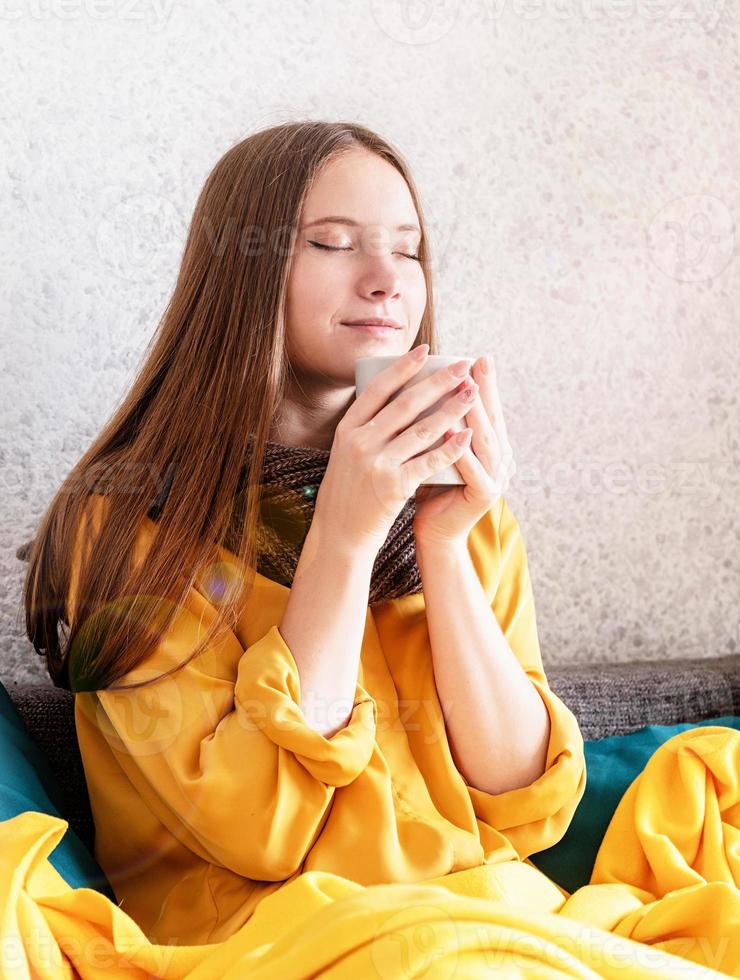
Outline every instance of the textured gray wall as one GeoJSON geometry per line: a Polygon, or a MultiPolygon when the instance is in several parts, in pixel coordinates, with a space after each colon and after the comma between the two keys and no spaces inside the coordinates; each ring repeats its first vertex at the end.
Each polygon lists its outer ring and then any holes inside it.
{"type": "Polygon", "coordinates": [[[507,495],[528,547],[545,663],[592,662],[727,654],[737,650],[740,516],[737,377],[740,362],[738,233],[740,57],[738,6],[718,0],[598,0],[449,2],[170,0],[16,0],[2,4],[3,180],[2,384],[0,583],[3,682],[43,678],[41,666],[18,627],[22,566],[15,557],[54,490],[125,392],[172,289],[191,211],[208,170],[230,145],[257,128],[297,118],[355,118],[392,139],[408,157],[421,186],[435,246],[439,322],[445,353],[494,353],[518,471],[507,495]]]}

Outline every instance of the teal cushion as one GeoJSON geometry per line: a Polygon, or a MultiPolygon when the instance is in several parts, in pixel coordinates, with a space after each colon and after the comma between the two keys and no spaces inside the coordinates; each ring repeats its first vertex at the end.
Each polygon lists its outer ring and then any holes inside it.
{"type": "Polygon", "coordinates": [[[656,749],[673,736],[691,728],[706,726],[721,726],[740,730],[740,716],[729,716],[671,725],[652,725],[624,735],[584,741],[587,776],[586,789],[565,835],[558,843],[548,849],[531,855],[531,862],[570,893],[589,883],[596,856],[610,821],[624,793],[641,772],[656,749]]]}
{"type": "MultiPolygon", "coordinates": [[[[6,689],[0,681],[0,821],[5,821],[29,810],[48,814],[66,819],[57,807],[62,797],[60,788],[46,758],[28,733],[19,714],[6,689]]],[[[116,904],[117,900],[107,879],[88,849],[69,825],[63,837],[49,857],[50,863],[73,888],[81,887],[92,888],[102,893],[116,904]]]]}

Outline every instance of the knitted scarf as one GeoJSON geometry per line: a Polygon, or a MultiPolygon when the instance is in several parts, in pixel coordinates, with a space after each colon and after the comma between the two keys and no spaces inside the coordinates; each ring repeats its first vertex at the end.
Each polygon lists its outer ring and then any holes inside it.
{"type": "MultiPolygon", "coordinates": [[[[292,447],[267,441],[260,482],[261,492],[257,548],[257,570],[266,577],[285,586],[291,585],[305,539],[313,518],[317,493],[329,461],[330,451],[312,447],[292,447]]],[[[413,495],[408,499],[398,515],[377,555],[372,569],[368,604],[422,592],[422,583],[416,555],[413,521],[415,514],[415,499],[413,495]]],[[[174,475],[174,468],[170,473],[162,490],[148,512],[150,519],[157,520],[168,497],[174,475]]],[[[233,521],[223,541],[227,549],[235,551],[236,543],[234,536],[237,523],[233,521]]],[[[26,561],[32,541],[17,549],[17,557],[26,561]]]]}
{"type": "MultiPolygon", "coordinates": [[[[311,447],[293,447],[267,441],[265,448],[265,457],[260,480],[261,494],[257,549],[257,570],[268,578],[286,586],[291,585],[305,539],[313,518],[316,497],[329,461],[330,451],[311,447]]],[[[377,555],[372,569],[368,601],[370,605],[387,600],[422,592],[422,582],[416,559],[415,539],[412,524],[415,514],[415,499],[413,495],[406,502],[398,515],[377,555]]],[[[229,547],[228,535],[224,546],[229,547]]]]}

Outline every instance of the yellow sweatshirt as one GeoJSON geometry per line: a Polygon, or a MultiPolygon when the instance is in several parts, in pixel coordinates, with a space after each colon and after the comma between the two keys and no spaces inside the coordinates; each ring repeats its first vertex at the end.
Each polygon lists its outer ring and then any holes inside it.
{"type": "MultiPolygon", "coordinates": [[[[489,602],[513,651],[546,704],[551,725],[545,772],[530,785],[494,795],[468,785],[453,763],[434,680],[423,593],[368,606],[353,710],[348,725],[328,739],[307,725],[302,715],[298,668],[279,630],[290,589],[259,575],[234,630],[174,674],[137,690],[81,692],[75,697],[75,721],[96,829],[95,854],[122,906],[153,942],[164,944],[215,944],[232,935],[249,919],[260,900],[308,870],[329,871],[361,884],[425,882],[485,864],[515,863],[522,872],[534,870],[527,857],[560,841],[586,788],[583,738],[574,714],[550,689],[542,665],[525,545],[517,521],[503,496],[469,533],[468,546],[489,602]]],[[[184,610],[150,656],[118,683],[154,678],[186,658],[215,614],[212,587],[239,559],[222,547],[217,561],[197,579],[184,610]]],[[[92,495],[94,529],[100,528],[107,500],[92,495]]],[[[149,547],[155,526],[147,517],[141,529],[141,548],[149,547]]]]}

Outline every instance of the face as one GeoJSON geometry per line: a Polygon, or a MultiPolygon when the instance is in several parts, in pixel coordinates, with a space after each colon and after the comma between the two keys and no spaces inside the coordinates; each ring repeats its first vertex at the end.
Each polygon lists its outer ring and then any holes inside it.
{"type": "Polygon", "coordinates": [[[412,348],[426,304],[426,285],[421,265],[417,258],[420,239],[419,219],[408,187],[402,175],[387,161],[364,149],[354,149],[328,162],[309,190],[299,225],[288,288],[287,307],[288,352],[295,371],[312,388],[323,385],[338,389],[354,386],[354,362],[358,357],[373,355],[400,355],[412,348]],[[396,320],[400,328],[382,337],[344,323],[369,317],[381,317],[396,320]],[[331,216],[351,219],[355,224],[326,221],[331,216]],[[415,226],[411,229],[397,230],[403,225],[415,226]]]}

